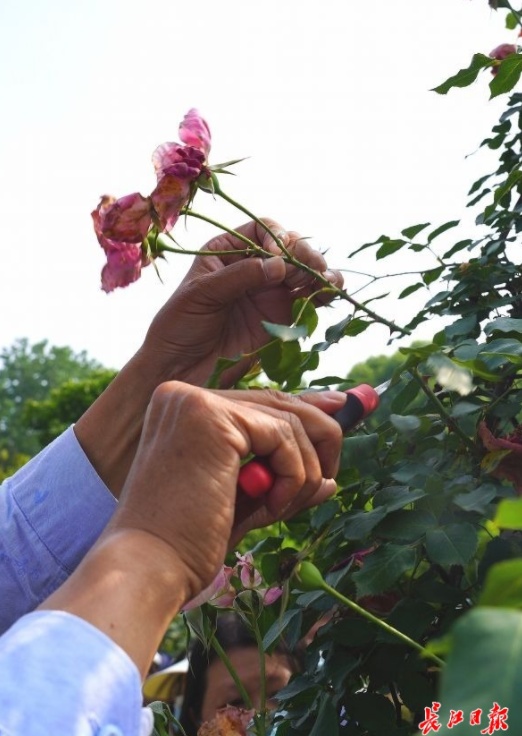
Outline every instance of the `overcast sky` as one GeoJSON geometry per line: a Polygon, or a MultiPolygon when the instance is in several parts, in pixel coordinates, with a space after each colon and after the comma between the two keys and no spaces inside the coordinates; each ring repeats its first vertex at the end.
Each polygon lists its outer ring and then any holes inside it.
{"type": "MultiPolygon", "coordinates": [[[[227,181],[229,192],[256,212],[310,237],[317,248],[328,248],[330,265],[374,272],[374,258],[368,254],[354,264],[346,260],[347,252],[385,232],[393,236],[406,226],[429,220],[435,224],[462,217],[470,184],[489,169],[483,153],[466,158],[487,135],[507,100],[488,101],[488,71],[470,88],[439,96],[429,90],[469,63],[473,52],[487,53],[501,42],[516,42],[515,32],[503,29],[504,13],[493,13],[485,0],[376,0],[367,3],[342,0],[205,0],[181,3],[174,0],[92,0],[82,3],[60,0],[0,0],[0,86],[2,101],[0,148],[0,212],[3,231],[0,276],[0,348],[21,337],[84,349],[107,366],[120,368],[140,344],[150,320],[190,266],[190,257],[172,257],[161,268],[163,285],[149,268],[138,283],[108,295],[101,291],[99,274],[105,258],[92,231],[90,213],[103,193],[149,192],[155,186],[150,154],[162,141],[177,140],[177,125],[189,108],[197,107],[208,121],[214,137],[210,163],[248,156],[227,181]]],[[[391,350],[386,330],[375,328],[345,343],[325,358],[322,373],[345,373],[356,361],[391,350]]],[[[181,223],[175,234],[187,248],[200,247],[213,232],[191,220],[187,231],[181,223]]],[[[236,226],[245,218],[199,194],[196,204],[236,226]]],[[[403,312],[382,300],[374,308],[405,323],[416,303],[403,312]]],[[[348,313],[342,304],[327,320],[336,322],[348,313]]],[[[358,289],[362,281],[346,273],[348,289],[358,289]]]]}

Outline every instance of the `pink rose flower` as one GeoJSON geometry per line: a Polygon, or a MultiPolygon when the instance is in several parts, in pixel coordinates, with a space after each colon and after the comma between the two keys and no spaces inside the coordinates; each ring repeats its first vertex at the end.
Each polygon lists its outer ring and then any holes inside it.
{"type": "Polygon", "coordinates": [[[282,594],[282,588],[277,586],[266,588],[261,587],[263,582],[261,574],[254,567],[252,554],[248,552],[244,555],[236,553],[238,561],[234,567],[224,566],[218,574],[212,584],[184,606],[183,610],[188,611],[205,603],[221,608],[230,608],[237,594],[242,591],[238,589],[240,583],[244,590],[253,590],[259,595],[264,605],[270,605],[280,598],[282,594]],[[236,581],[236,586],[233,585],[233,577],[236,581]]]}
{"type": "Polygon", "coordinates": [[[167,173],[186,181],[195,181],[205,169],[205,164],[209,155],[211,138],[209,129],[207,124],[195,109],[191,109],[186,115],[179,127],[180,138],[187,145],[183,146],[175,142],[168,142],[161,145],[153,152],[152,160],[159,181],[167,173]]]}
{"type": "Polygon", "coordinates": [[[484,421],[479,424],[478,433],[480,438],[485,448],[491,453],[504,451],[506,454],[500,456],[500,460],[490,472],[493,477],[506,480],[513,483],[514,487],[518,494],[522,494],[522,428],[519,428],[505,438],[497,438],[491,432],[484,421]]]}
{"type": "Polygon", "coordinates": [[[205,159],[208,158],[211,146],[211,136],[209,127],[205,120],[201,117],[196,109],[191,108],[185,116],[179,127],[179,134],[182,141],[189,146],[197,148],[204,153],[205,159]]]}

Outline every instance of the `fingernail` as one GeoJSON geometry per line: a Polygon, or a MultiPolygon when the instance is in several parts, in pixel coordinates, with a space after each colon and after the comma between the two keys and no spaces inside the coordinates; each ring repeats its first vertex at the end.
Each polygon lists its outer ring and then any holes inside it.
{"type": "Polygon", "coordinates": [[[331,282],[335,282],[337,278],[337,274],[333,271],[328,269],[322,273],[323,277],[327,279],[327,280],[331,282]]]}
{"type": "Polygon", "coordinates": [[[319,392],[322,401],[324,400],[328,402],[339,406],[343,406],[346,402],[347,398],[347,394],[344,391],[330,390],[319,392]]]}

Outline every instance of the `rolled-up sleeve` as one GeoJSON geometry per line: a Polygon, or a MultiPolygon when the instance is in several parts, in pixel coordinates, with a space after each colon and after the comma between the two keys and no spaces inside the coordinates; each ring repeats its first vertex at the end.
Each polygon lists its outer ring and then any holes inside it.
{"type": "Polygon", "coordinates": [[[116,501],[97,474],[79,444],[71,427],[0,487],[0,634],[21,616],[33,610],[65,581],[100,535],[115,509],[116,501]]]}
{"type": "Polygon", "coordinates": [[[141,685],[138,670],[126,653],[104,634],[81,618],[59,611],[38,611],[25,615],[0,638],[0,736],[143,736],[149,736],[153,727],[153,717],[150,709],[142,708],[141,685]]]}

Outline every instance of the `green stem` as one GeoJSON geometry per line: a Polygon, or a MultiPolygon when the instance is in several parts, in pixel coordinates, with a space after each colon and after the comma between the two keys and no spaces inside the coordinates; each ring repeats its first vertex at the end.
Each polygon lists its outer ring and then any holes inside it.
{"type": "Polygon", "coordinates": [[[269,226],[245,207],[223,192],[218,185],[215,190],[216,194],[241,211],[262,227],[267,233],[271,235],[275,242],[281,249],[287,262],[304,271],[310,275],[340,298],[348,302],[358,310],[363,312],[376,322],[386,325],[392,333],[397,332],[403,335],[411,334],[411,331],[401,327],[381,316],[361,303],[351,297],[345,290],[338,287],[333,284],[322,274],[316,271],[293,256],[281,240],[270,228],[269,226]]]}
{"type": "Polygon", "coordinates": [[[388,633],[402,640],[402,641],[418,651],[425,657],[430,659],[443,668],[445,664],[444,661],[417,642],[405,634],[374,615],[351,600],[345,597],[323,580],[322,589],[350,608],[388,633]]]}
{"type": "MultiPolygon", "coordinates": [[[[202,220],[230,234],[247,245],[249,249],[251,249],[263,257],[270,257],[270,254],[265,251],[253,241],[239,232],[211,218],[187,208],[183,208],[180,213],[182,214],[202,220]]],[[[242,251],[234,251],[239,253],[242,251]]]]}
{"type": "Polygon", "coordinates": [[[447,411],[443,404],[425,382],[416,368],[410,369],[410,373],[415,380],[437,410],[437,412],[443,419],[449,430],[457,434],[465,445],[474,456],[477,452],[477,448],[474,443],[461,429],[447,411]]]}
{"type": "MultiPolygon", "coordinates": [[[[160,244],[160,248],[162,252],[164,251],[178,254],[202,256],[214,256],[227,255],[248,254],[251,249],[245,249],[239,250],[235,249],[229,250],[191,250],[180,247],[176,248],[166,244],[163,240],[160,240],[161,236],[158,236],[158,240],[160,244]]],[[[171,238],[170,234],[166,233],[167,237],[171,238]]]]}
{"type": "Polygon", "coordinates": [[[260,668],[260,712],[255,716],[256,728],[258,736],[266,736],[266,664],[265,653],[257,619],[253,617],[252,627],[258,649],[260,668]]]}
{"type": "Polygon", "coordinates": [[[253,709],[253,704],[245,688],[225,651],[217,639],[215,635],[211,638],[211,644],[232,678],[242,699],[244,704],[247,709],[253,709]]]}

